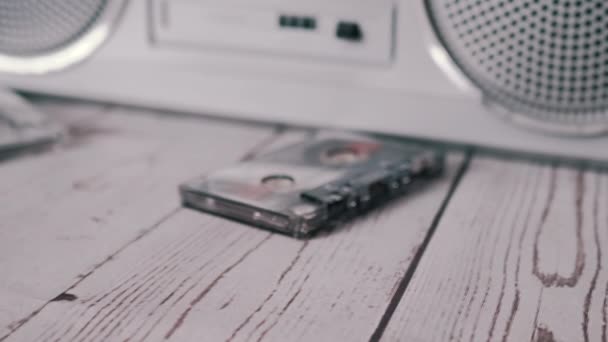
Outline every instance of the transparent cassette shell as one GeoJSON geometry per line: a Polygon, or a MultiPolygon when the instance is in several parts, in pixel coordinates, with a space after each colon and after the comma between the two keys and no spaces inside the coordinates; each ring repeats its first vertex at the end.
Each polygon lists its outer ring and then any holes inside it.
{"type": "Polygon", "coordinates": [[[440,151],[409,144],[370,138],[366,136],[325,134],[284,148],[180,185],[180,192],[184,206],[227,218],[254,226],[298,237],[306,237],[323,227],[331,227],[360,214],[390,199],[403,194],[416,179],[439,173],[443,166],[443,155],[440,151]]]}

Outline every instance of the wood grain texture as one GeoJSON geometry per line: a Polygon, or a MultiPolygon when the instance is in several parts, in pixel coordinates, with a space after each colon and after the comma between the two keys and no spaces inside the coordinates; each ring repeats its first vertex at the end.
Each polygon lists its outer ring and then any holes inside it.
{"type": "Polygon", "coordinates": [[[590,170],[485,158],[474,159],[448,207],[414,276],[383,336],[383,341],[607,341],[608,251],[608,173],[590,170]]]}
{"type": "Polygon", "coordinates": [[[156,230],[130,246],[69,291],[69,299],[50,303],[34,318],[14,333],[7,341],[94,341],[115,340],[230,341],[253,340],[283,341],[300,340],[333,341],[345,340],[349,341],[366,340],[375,328],[418,247],[425,237],[463,159],[460,154],[450,158],[447,175],[440,180],[428,184],[417,195],[406,198],[349,225],[307,241],[296,240],[185,209],[164,221],[156,230]]]}
{"type": "Polygon", "coordinates": [[[275,134],[272,128],[252,127],[190,119],[167,119],[161,116],[130,113],[123,109],[87,104],[74,105],[45,102],[40,106],[68,125],[70,135],[52,150],[44,153],[19,158],[0,164],[0,294],[0,339],[21,325],[43,305],[86,277],[119,250],[148,232],[180,206],[176,186],[184,180],[239,159],[259,144],[275,134]]]}

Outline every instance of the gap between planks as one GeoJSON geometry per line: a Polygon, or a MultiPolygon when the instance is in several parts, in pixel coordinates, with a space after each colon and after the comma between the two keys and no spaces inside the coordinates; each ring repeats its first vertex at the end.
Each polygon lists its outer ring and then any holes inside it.
{"type": "Polygon", "coordinates": [[[465,159],[460,168],[457,172],[454,180],[448,192],[432,222],[428,232],[424,240],[415,254],[409,267],[401,280],[397,289],[369,340],[371,342],[376,342],[380,340],[384,332],[408,286],[419,265],[420,261],[428,246],[436,230],[438,225],[442,218],[446,208],[452,198],[469,166],[473,152],[472,150],[468,150],[465,155],[465,159]]]}

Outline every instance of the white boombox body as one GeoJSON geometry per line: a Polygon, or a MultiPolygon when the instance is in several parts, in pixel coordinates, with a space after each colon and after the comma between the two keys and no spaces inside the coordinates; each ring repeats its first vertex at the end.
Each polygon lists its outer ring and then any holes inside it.
{"type": "Polygon", "coordinates": [[[1,74],[0,81],[18,89],[75,97],[172,109],[208,115],[302,125],[351,129],[483,146],[502,149],[608,161],[608,136],[580,137],[550,134],[519,124],[517,116],[493,109],[484,100],[481,92],[456,65],[438,39],[422,0],[311,0],[305,1],[263,0],[151,0],[120,2],[124,9],[115,22],[111,36],[90,58],[65,70],[41,75],[17,75],[1,74]]]}

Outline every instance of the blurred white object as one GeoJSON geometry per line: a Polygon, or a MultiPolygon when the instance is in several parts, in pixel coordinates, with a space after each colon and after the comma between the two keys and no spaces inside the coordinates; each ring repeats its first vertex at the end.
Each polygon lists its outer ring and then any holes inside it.
{"type": "Polygon", "coordinates": [[[0,88],[0,159],[4,153],[27,147],[38,146],[53,141],[60,136],[63,131],[61,127],[49,120],[47,116],[40,112],[22,98],[11,91],[6,89],[0,88]]]}
{"type": "MultiPolygon", "coordinates": [[[[449,10],[435,10],[433,19],[439,21],[438,36],[428,12],[436,3],[463,7],[461,11],[472,18],[490,10],[472,1],[374,0],[297,1],[292,0],[157,0],[128,2],[117,21],[124,2],[107,0],[107,23],[114,33],[102,47],[87,60],[65,71],[41,76],[0,73],[3,81],[19,89],[181,110],[203,114],[368,131],[483,145],[497,148],[603,160],[608,160],[608,137],[575,138],[571,135],[606,133],[606,114],[598,113],[596,121],[556,120],[550,116],[527,115],[526,109],[519,113],[508,108],[512,97],[504,101],[489,88],[482,91],[478,85],[495,87],[496,83],[479,81],[485,74],[471,72],[472,65],[462,67],[464,44],[450,37],[449,10]]],[[[499,24],[507,17],[514,19],[543,6],[563,6],[543,0],[525,7],[514,2],[493,10],[499,24]]],[[[513,42],[524,39],[528,45],[528,33],[519,35],[518,26],[514,24],[504,29],[504,34],[513,34],[513,42]]],[[[592,6],[603,1],[599,0],[583,6],[592,6]]],[[[480,29],[478,40],[485,40],[480,29]]],[[[558,12],[568,11],[561,7],[558,12]]]]}

